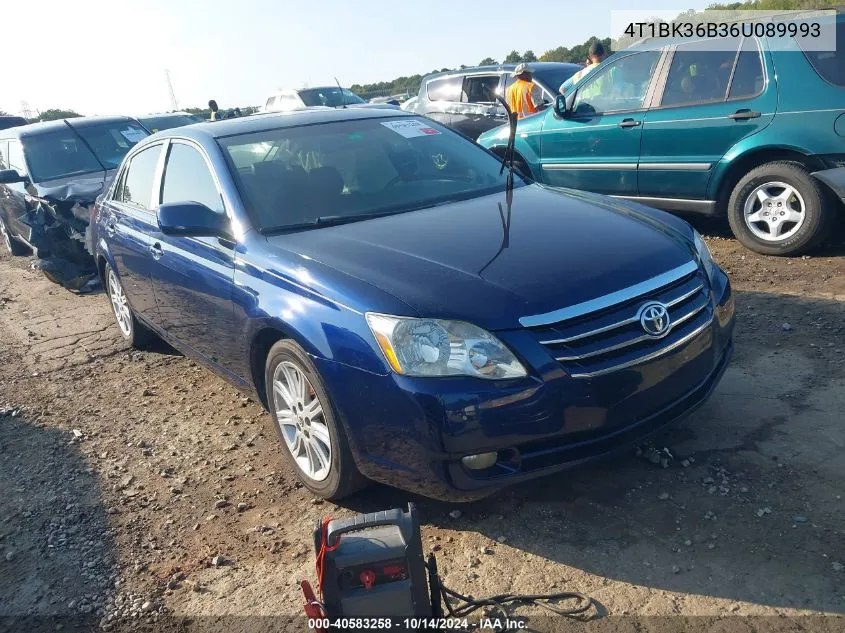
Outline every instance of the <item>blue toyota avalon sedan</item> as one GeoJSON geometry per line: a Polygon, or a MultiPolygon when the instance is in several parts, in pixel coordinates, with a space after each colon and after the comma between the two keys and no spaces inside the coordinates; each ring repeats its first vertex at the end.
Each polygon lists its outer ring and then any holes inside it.
{"type": "Polygon", "coordinates": [[[319,497],[338,499],[374,480],[440,499],[467,500],[625,448],[704,403],[723,374],[731,356],[734,306],[728,277],[715,265],[701,237],[683,220],[646,207],[579,191],[548,189],[517,177],[510,187],[497,157],[446,127],[404,111],[349,109],[264,115],[167,130],[144,139],[128,153],[111,188],[97,203],[97,262],[122,336],[134,346],[155,334],[261,401],[271,414],[283,452],[304,484],[319,497]]]}

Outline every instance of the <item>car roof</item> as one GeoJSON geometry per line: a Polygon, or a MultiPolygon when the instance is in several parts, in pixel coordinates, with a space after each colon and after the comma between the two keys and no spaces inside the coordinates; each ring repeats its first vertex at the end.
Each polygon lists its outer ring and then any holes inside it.
{"type": "Polygon", "coordinates": [[[136,119],[141,120],[153,117],[157,118],[168,117],[173,117],[196,116],[188,112],[182,111],[177,111],[175,112],[149,113],[150,114],[139,115],[136,119]]]}
{"type": "Polygon", "coordinates": [[[399,109],[361,108],[326,108],[256,114],[246,117],[211,122],[197,123],[187,127],[164,130],[144,139],[142,143],[170,137],[186,137],[201,141],[269,130],[307,125],[315,125],[343,121],[372,119],[394,117],[407,117],[416,115],[399,109]]]}
{"type": "MultiPolygon", "coordinates": [[[[503,64],[469,67],[429,74],[423,78],[424,83],[433,79],[453,76],[457,76],[487,72],[506,72],[515,70],[517,64],[507,63],[503,64]]],[[[528,62],[527,65],[531,70],[536,71],[548,70],[570,66],[582,68],[581,64],[566,62],[528,62]]]]}
{"type": "Polygon", "coordinates": [[[92,116],[88,117],[80,117],[43,122],[34,123],[3,130],[0,135],[7,137],[21,138],[35,136],[40,134],[64,130],[69,125],[74,128],[83,128],[92,125],[106,123],[132,122],[137,120],[130,117],[124,116],[92,116]]]}

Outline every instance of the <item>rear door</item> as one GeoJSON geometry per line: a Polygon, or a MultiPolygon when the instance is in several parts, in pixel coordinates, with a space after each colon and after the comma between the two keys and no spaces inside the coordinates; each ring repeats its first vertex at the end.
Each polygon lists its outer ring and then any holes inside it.
{"type": "Polygon", "coordinates": [[[151,269],[154,262],[150,249],[152,233],[158,230],[154,207],[154,189],[158,180],[163,144],[158,143],[147,147],[132,156],[122,171],[109,199],[102,202],[98,227],[99,234],[104,236],[129,302],[135,313],[148,323],[160,329],[161,324],[152,288],[151,269]]]}
{"type": "Polygon", "coordinates": [[[623,55],[589,74],[577,88],[572,113],[566,117],[561,117],[551,110],[547,112],[541,140],[541,178],[544,183],[554,186],[569,187],[606,194],[637,195],[637,164],[640,152],[640,144],[646,109],[655,85],[658,67],[665,52],[659,49],[623,55]]]}
{"type": "MultiPolygon", "coordinates": [[[[234,243],[219,238],[167,236],[156,230],[151,245],[155,261],[152,273],[154,290],[165,333],[181,346],[192,349],[199,355],[224,369],[231,370],[236,356],[233,345],[237,335],[234,328],[232,293],[234,273],[234,243]]],[[[226,214],[220,188],[202,148],[190,141],[173,139],[169,145],[161,186],[161,203],[184,202],[198,202],[221,214],[226,214]]]]}
{"type": "Polygon", "coordinates": [[[758,42],[753,38],[722,38],[678,45],[672,49],[654,97],[654,106],[645,114],[639,168],[639,194],[646,197],[703,199],[712,170],[733,145],[767,126],[773,119],[777,106],[777,91],[758,42]]]}

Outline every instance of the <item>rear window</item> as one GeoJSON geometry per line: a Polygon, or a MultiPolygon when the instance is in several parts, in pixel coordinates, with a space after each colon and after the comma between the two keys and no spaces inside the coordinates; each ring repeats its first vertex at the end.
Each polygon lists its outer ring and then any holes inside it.
{"type": "Polygon", "coordinates": [[[459,76],[455,77],[448,77],[429,81],[426,88],[428,99],[432,101],[445,101],[460,102],[463,79],[464,77],[459,76]]]}
{"type": "MultiPolygon", "coordinates": [[[[845,87],[845,43],[845,20],[838,20],[836,28],[837,51],[802,51],[814,69],[823,79],[836,86],[845,87]]],[[[799,37],[796,41],[800,47],[801,40],[799,37]]]]}
{"type": "Polygon", "coordinates": [[[339,107],[345,105],[366,103],[362,99],[349,90],[344,88],[344,89],[328,87],[324,88],[307,89],[299,91],[299,96],[308,107],[318,106],[339,107]]]}

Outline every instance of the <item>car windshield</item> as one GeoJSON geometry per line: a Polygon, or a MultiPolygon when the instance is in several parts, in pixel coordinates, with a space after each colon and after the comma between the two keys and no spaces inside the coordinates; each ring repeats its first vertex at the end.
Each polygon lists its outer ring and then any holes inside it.
{"type": "Polygon", "coordinates": [[[168,115],[141,117],[138,119],[144,127],[152,133],[168,129],[180,127],[204,121],[202,118],[194,115],[184,114],[186,115],[168,115]]]}
{"type": "Polygon", "coordinates": [[[344,105],[359,104],[366,102],[349,90],[335,87],[326,87],[324,88],[319,88],[300,90],[299,95],[305,105],[310,107],[319,106],[339,107],[344,105]]]}
{"type": "MultiPolygon", "coordinates": [[[[497,158],[467,139],[431,121],[417,117],[391,117],[282,128],[219,139],[253,222],[259,230],[280,230],[354,221],[377,215],[388,215],[486,195],[505,190],[507,175],[500,175],[501,163],[497,158]]],[[[522,186],[526,182],[516,176],[514,186],[522,186]]]]}
{"type": "Polygon", "coordinates": [[[581,68],[575,64],[570,67],[550,69],[542,69],[535,71],[534,75],[536,79],[550,90],[556,95],[559,87],[570,78],[581,68]]]}
{"type": "Polygon", "coordinates": [[[94,153],[101,164],[107,169],[113,169],[118,166],[128,151],[139,141],[150,134],[141,125],[134,121],[119,121],[119,122],[74,126],[74,131],[81,137],[94,153]]]}

